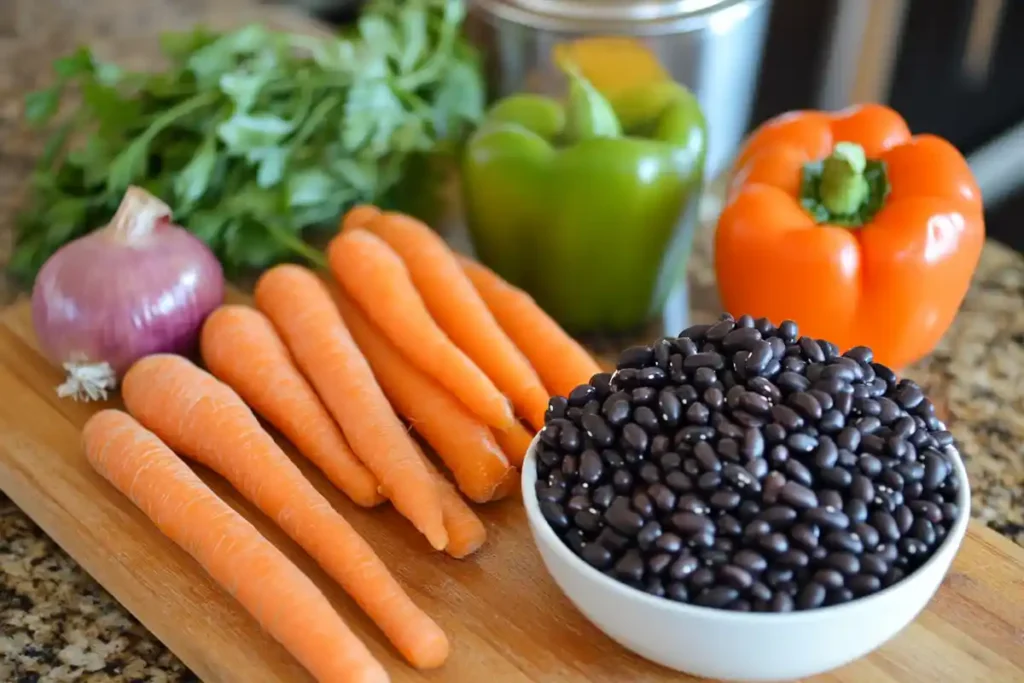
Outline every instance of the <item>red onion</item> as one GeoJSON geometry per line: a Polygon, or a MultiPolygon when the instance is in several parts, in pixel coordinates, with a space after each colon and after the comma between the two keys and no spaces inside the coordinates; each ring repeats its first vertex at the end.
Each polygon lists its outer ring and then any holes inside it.
{"type": "Polygon", "coordinates": [[[224,298],[224,279],[220,264],[204,242],[170,222],[172,212],[167,205],[141,188],[129,187],[111,223],[64,246],[45,263],[35,282],[32,295],[33,324],[42,348],[51,361],[61,364],[68,372],[67,381],[58,388],[58,395],[87,400],[105,398],[125,370],[140,357],[159,352],[186,353],[193,349],[203,320],[224,298]]]}

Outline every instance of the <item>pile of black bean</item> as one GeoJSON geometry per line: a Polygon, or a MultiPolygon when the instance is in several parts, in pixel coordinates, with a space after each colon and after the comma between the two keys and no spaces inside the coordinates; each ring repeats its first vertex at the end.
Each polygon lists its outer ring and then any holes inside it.
{"type": "Polygon", "coordinates": [[[717,324],[692,326],[676,337],[623,351],[615,372],[596,375],[567,396],[551,398],[539,444],[537,493],[542,514],[564,543],[587,563],[619,581],[653,595],[696,605],[740,611],[787,612],[843,603],[884,589],[911,574],[936,551],[960,513],[956,504],[960,483],[950,459],[958,457],[953,439],[916,382],[898,378],[863,346],[840,355],[835,344],[802,336],[791,320],[776,327],[765,319],[723,317],[717,324]]]}

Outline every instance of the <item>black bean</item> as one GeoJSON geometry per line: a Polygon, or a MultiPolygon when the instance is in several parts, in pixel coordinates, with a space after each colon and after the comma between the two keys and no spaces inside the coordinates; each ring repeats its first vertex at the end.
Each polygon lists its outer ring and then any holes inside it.
{"type": "Polygon", "coordinates": [[[706,533],[713,533],[715,529],[714,522],[709,518],[702,515],[691,512],[680,512],[672,515],[670,519],[670,524],[681,534],[685,537],[706,533]]]}
{"type": "Polygon", "coordinates": [[[718,586],[703,590],[693,599],[694,604],[702,606],[719,608],[724,607],[731,602],[737,599],[739,592],[734,588],[727,586],[718,586]]]}
{"type": "Polygon", "coordinates": [[[540,511],[544,517],[553,528],[557,530],[562,530],[569,527],[569,519],[564,508],[555,501],[547,500],[540,500],[539,505],[540,511]]]}
{"type": "Polygon", "coordinates": [[[617,368],[621,369],[628,368],[641,368],[650,365],[654,360],[654,352],[652,348],[648,346],[634,346],[626,349],[620,353],[617,359],[617,368]]]}
{"type": "Polygon", "coordinates": [[[630,539],[611,528],[606,526],[598,535],[594,542],[603,545],[616,553],[620,552],[625,549],[630,545],[630,539]]]}
{"type": "Polygon", "coordinates": [[[622,434],[622,440],[625,446],[641,453],[646,451],[649,441],[647,432],[639,425],[634,422],[629,422],[623,427],[622,434]]]}
{"type": "Polygon", "coordinates": [[[826,588],[818,583],[810,582],[800,590],[796,598],[796,607],[800,609],[811,609],[819,607],[824,603],[826,596],[826,588]]]}
{"type": "Polygon", "coordinates": [[[591,439],[600,447],[607,447],[613,444],[615,436],[614,432],[603,418],[595,414],[584,414],[581,419],[581,423],[585,433],[591,439]]]}
{"type": "Polygon", "coordinates": [[[711,471],[703,474],[697,479],[697,488],[703,491],[709,492],[718,489],[722,481],[722,477],[719,472],[711,471]]]}
{"type": "Polygon", "coordinates": [[[692,588],[696,590],[700,590],[713,585],[715,581],[715,575],[713,571],[707,567],[699,567],[689,575],[689,583],[692,588]]]}
{"type": "Polygon", "coordinates": [[[879,532],[875,527],[863,522],[860,522],[853,526],[853,531],[861,540],[865,548],[872,548],[877,547],[881,540],[879,532]]]}
{"type": "Polygon", "coordinates": [[[896,541],[900,538],[901,534],[895,518],[887,512],[883,511],[875,511],[870,516],[870,524],[875,527],[883,541],[896,541]]]}
{"type": "Polygon", "coordinates": [[[835,550],[845,551],[858,554],[864,551],[864,547],[860,537],[849,531],[840,531],[828,532],[822,539],[822,544],[826,547],[835,550]]]}
{"type": "Polygon", "coordinates": [[[775,385],[785,392],[797,392],[804,391],[810,387],[811,383],[809,379],[803,375],[787,370],[779,374],[775,379],[775,385]]]}
{"type": "Polygon", "coordinates": [[[925,490],[931,491],[937,489],[945,480],[948,475],[950,469],[946,460],[941,456],[934,452],[926,452],[923,459],[925,470],[922,482],[925,490]]]}
{"type": "Polygon", "coordinates": [[[634,411],[632,420],[650,434],[655,436],[660,430],[660,426],[657,415],[649,406],[639,406],[634,411]]]}
{"type": "Polygon", "coordinates": [[[847,469],[840,467],[831,467],[821,471],[819,475],[822,482],[831,486],[841,489],[848,487],[852,481],[852,476],[847,469]]]}
{"type": "Polygon", "coordinates": [[[869,454],[865,454],[860,457],[857,463],[857,465],[861,472],[867,476],[873,478],[878,476],[881,472],[883,468],[882,462],[876,457],[869,454]]]}
{"type": "Polygon", "coordinates": [[[694,446],[694,455],[703,470],[717,472],[722,470],[722,464],[715,452],[714,448],[708,442],[700,442],[694,446]]]}
{"type": "Polygon", "coordinates": [[[641,481],[649,485],[657,483],[661,481],[662,477],[661,473],[657,465],[652,462],[644,462],[637,470],[637,475],[641,481]]]}
{"type": "Polygon", "coordinates": [[[681,471],[677,470],[668,473],[665,478],[665,484],[677,493],[684,493],[693,490],[694,484],[690,476],[681,471]]]}
{"type": "Polygon", "coordinates": [[[785,464],[783,468],[790,479],[794,480],[804,486],[810,488],[813,484],[813,478],[809,469],[798,460],[794,458],[790,458],[785,464]]]}
{"type": "Polygon", "coordinates": [[[788,406],[779,404],[772,406],[771,413],[774,420],[787,430],[792,431],[796,430],[803,426],[804,420],[797,412],[788,406]]]}
{"type": "Polygon", "coordinates": [[[650,550],[656,542],[663,534],[663,530],[660,523],[656,521],[650,521],[645,524],[637,535],[637,544],[643,550],[650,550]]]}
{"type": "Polygon", "coordinates": [[[809,565],[810,559],[807,553],[799,549],[792,548],[778,556],[776,560],[779,564],[797,569],[801,569],[809,565]]]}
{"type": "Polygon", "coordinates": [[[901,534],[905,534],[908,533],[913,525],[914,517],[910,508],[904,505],[901,505],[896,508],[894,515],[898,528],[901,534]]]}
{"type": "Polygon", "coordinates": [[[934,525],[927,519],[922,518],[916,520],[911,528],[911,535],[920,540],[927,546],[932,546],[937,542],[937,537],[934,525]]]}
{"type": "Polygon", "coordinates": [[[789,548],[788,540],[785,535],[779,532],[774,532],[758,536],[757,541],[759,547],[768,552],[777,555],[786,552],[789,548]]]}
{"type": "Polygon", "coordinates": [[[784,475],[778,472],[771,472],[766,476],[762,486],[762,498],[765,504],[771,505],[778,501],[781,490],[787,481],[784,475]]]}
{"type": "Polygon", "coordinates": [[[881,484],[893,490],[901,490],[904,485],[904,479],[898,472],[890,468],[883,468],[882,472],[879,475],[877,481],[881,484]]]}
{"type": "Polygon", "coordinates": [[[692,478],[699,477],[703,471],[698,462],[694,459],[691,458],[684,461],[681,470],[692,478]]]}
{"type": "Polygon", "coordinates": [[[808,392],[801,391],[790,395],[786,400],[787,404],[798,412],[806,419],[815,421],[821,418],[823,413],[823,408],[821,404],[815,396],[808,392]]]}
{"type": "Polygon", "coordinates": [[[644,518],[639,514],[630,508],[630,500],[623,496],[616,498],[604,513],[604,519],[606,523],[617,531],[627,536],[635,536],[644,525],[644,518]]]}
{"type": "Polygon", "coordinates": [[[684,358],[683,363],[683,370],[694,371],[700,368],[708,368],[714,370],[721,370],[725,365],[725,359],[721,354],[714,352],[701,352],[684,358]]]}
{"type": "Polygon", "coordinates": [[[629,397],[623,392],[617,392],[608,396],[605,400],[602,406],[602,412],[604,416],[611,425],[619,426],[628,421],[632,410],[629,397]]]}
{"type": "Polygon", "coordinates": [[[673,510],[676,503],[676,494],[664,484],[658,482],[651,485],[647,490],[647,494],[653,502],[654,506],[659,510],[665,512],[673,510]]]}
{"type": "Polygon", "coordinates": [[[597,513],[589,509],[577,511],[573,517],[574,525],[590,535],[596,535],[603,526],[601,516],[597,513]]]}
{"type": "Polygon", "coordinates": [[[604,467],[601,456],[594,449],[587,449],[581,454],[578,472],[580,480],[588,484],[593,485],[600,481],[604,471],[604,467]]]}
{"type": "Polygon", "coordinates": [[[632,508],[639,514],[646,519],[651,519],[654,515],[654,504],[650,497],[645,492],[638,492],[633,495],[631,502],[632,508]]]}
{"type": "Polygon", "coordinates": [[[719,578],[725,583],[739,590],[745,590],[751,587],[753,583],[753,578],[747,570],[735,564],[731,564],[723,567],[719,570],[719,578]]]}
{"type": "Polygon", "coordinates": [[[693,445],[701,441],[705,441],[714,437],[716,432],[714,428],[707,426],[694,426],[686,426],[677,432],[676,442],[684,444],[693,445]]]}
{"type": "Polygon", "coordinates": [[[871,502],[875,496],[875,490],[874,486],[869,478],[860,474],[855,474],[852,478],[849,491],[852,498],[867,503],[871,502]]]}
{"type": "Polygon", "coordinates": [[[744,500],[734,513],[738,519],[744,522],[748,522],[754,518],[760,511],[760,506],[756,501],[747,499],[749,500],[744,500]]]}
{"type": "Polygon", "coordinates": [[[878,417],[860,417],[854,422],[854,426],[862,433],[861,445],[862,449],[872,453],[882,453],[884,449],[884,439],[873,434],[882,427],[878,417]]]}
{"type": "Polygon", "coordinates": [[[734,329],[723,338],[721,343],[723,349],[729,352],[734,352],[738,350],[750,350],[753,344],[761,339],[762,336],[760,332],[753,328],[746,327],[734,329]]]}
{"type": "Polygon", "coordinates": [[[640,387],[633,389],[630,395],[633,404],[636,406],[646,405],[654,402],[658,394],[656,389],[649,387],[640,387]]]}
{"type": "Polygon", "coordinates": [[[906,410],[911,410],[919,405],[924,399],[923,393],[918,385],[908,380],[903,380],[895,393],[894,398],[896,402],[906,410]]]}
{"type": "Polygon", "coordinates": [[[887,573],[889,568],[885,559],[874,553],[864,553],[860,558],[861,572],[870,575],[881,577],[887,573]]]}
{"type": "Polygon", "coordinates": [[[819,442],[816,438],[805,433],[791,433],[786,440],[787,447],[792,451],[803,453],[810,453],[816,448],[819,442]]]}
{"type": "Polygon", "coordinates": [[[908,505],[912,511],[917,517],[925,519],[935,524],[940,523],[944,518],[942,508],[938,505],[932,502],[924,500],[913,500],[908,505]]]}
{"type": "Polygon", "coordinates": [[[941,504],[943,519],[943,521],[951,523],[956,521],[959,516],[959,507],[954,503],[949,502],[941,504]]]}
{"type": "Polygon", "coordinates": [[[819,439],[818,445],[814,452],[814,462],[817,467],[822,468],[831,468],[835,466],[838,461],[839,451],[835,442],[831,438],[823,437],[819,439]]]}
{"type": "Polygon", "coordinates": [[[595,507],[603,510],[608,508],[616,495],[612,485],[604,485],[594,489],[591,499],[595,507]]]}
{"type": "Polygon", "coordinates": [[[573,424],[569,423],[562,426],[559,437],[558,446],[563,452],[575,453],[579,450],[582,444],[582,440],[579,429],[573,424]]]}
{"type": "Polygon", "coordinates": [[[625,494],[629,492],[633,485],[633,476],[627,469],[620,469],[615,472],[612,478],[612,485],[617,492],[625,494]]]}
{"type": "Polygon", "coordinates": [[[780,505],[775,505],[763,510],[758,516],[758,518],[768,523],[774,529],[786,528],[797,519],[798,515],[797,511],[792,507],[780,505]]]}
{"type": "Polygon", "coordinates": [[[829,590],[837,590],[843,587],[845,581],[842,573],[834,569],[824,568],[815,572],[812,578],[814,582],[823,586],[829,590]]]}
{"type": "Polygon", "coordinates": [[[822,417],[818,422],[818,428],[821,432],[829,434],[835,434],[841,431],[845,425],[845,416],[838,410],[833,408],[828,410],[823,413],[822,417]]]}
{"type": "Polygon", "coordinates": [[[643,577],[645,568],[643,559],[640,553],[637,549],[630,549],[614,564],[614,571],[618,578],[626,581],[639,582],[643,577]]]}
{"type": "Polygon", "coordinates": [[[916,561],[916,558],[925,555],[928,551],[928,547],[926,543],[918,538],[909,536],[903,538],[898,542],[899,548],[902,553],[916,561]]]}
{"type": "Polygon", "coordinates": [[[580,553],[583,560],[592,566],[598,569],[605,569],[610,565],[613,559],[612,552],[601,544],[596,542],[585,545],[580,553]]]}
{"type": "Polygon", "coordinates": [[[825,361],[825,356],[820,345],[813,339],[809,337],[801,337],[798,342],[800,350],[806,359],[813,362],[820,363],[825,361]]]}
{"type": "Polygon", "coordinates": [[[681,418],[682,406],[678,397],[674,392],[669,389],[663,389],[658,396],[658,411],[661,419],[666,425],[673,426],[677,424],[681,418]]]}
{"type": "Polygon", "coordinates": [[[772,447],[768,456],[768,461],[772,466],[779,467],[788,461],[789,457],[789,452],[785,445],[780,444],[772,447]]]}
{"type": "Polygon", "coordinates": [[[596,389],[588,384],[576,386],[569,394],[567,403],[571,406],[581,407],[591,400],[596,397],[596,389]]]}
{"type": "Polygon", "coordinates": [[[740,503],[742,499],[740,494],[734,491],[722,490],[714,493],[710,496],[709,501],[712,508],[716,510],[731,510],[736,508],[740,503]]]}
{"type": "Polygon", "coordinates": [[[817,547],[818,541],[818,532],[816,527],[801,523],[794,525],[790,531],[790,537],[794,543],[805,549],[809,550],[817,547]]]}
{"type": "Polygon", "coordinates": [[[844,530],[849,526],[850,522],[849,517],[842,511],[828,507],[815,507],[805,511],[802,516],[802,520],[806,523],[813,524],[825,530],[844,530]]]}

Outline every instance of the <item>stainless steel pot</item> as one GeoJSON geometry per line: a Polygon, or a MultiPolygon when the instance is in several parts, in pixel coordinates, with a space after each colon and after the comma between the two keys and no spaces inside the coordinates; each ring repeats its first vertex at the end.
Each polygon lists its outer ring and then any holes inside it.
{"type": "Polygon", "coordinates": [[[709,127],[708,177],[714,177],[729,163],[743,138],[749,122],[772,0],[470,0],[469,34],[488,56],[488,69],[493,95],[502,96],[522,89],[555,94],[563,91],[562,75],[552,63],[551,55],[556,45],[584,37],[603,36],[626,36],[642,41],[674,78],[692,89],[701,101],[709,127]]]}

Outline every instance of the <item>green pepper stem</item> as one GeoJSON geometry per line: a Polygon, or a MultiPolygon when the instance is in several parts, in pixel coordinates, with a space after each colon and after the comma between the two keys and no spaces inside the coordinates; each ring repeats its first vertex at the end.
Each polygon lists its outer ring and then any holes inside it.
{"type": "Polygon", "coordinates": [[[859,211],[869,196],[869,186],[864,174],[867,162],[864,150],[859,144],[848,142],[839,142],[835,146],[831,155],[823,161],[819,196],[822,204],[832,215],[852,215],[859,211]]]}

